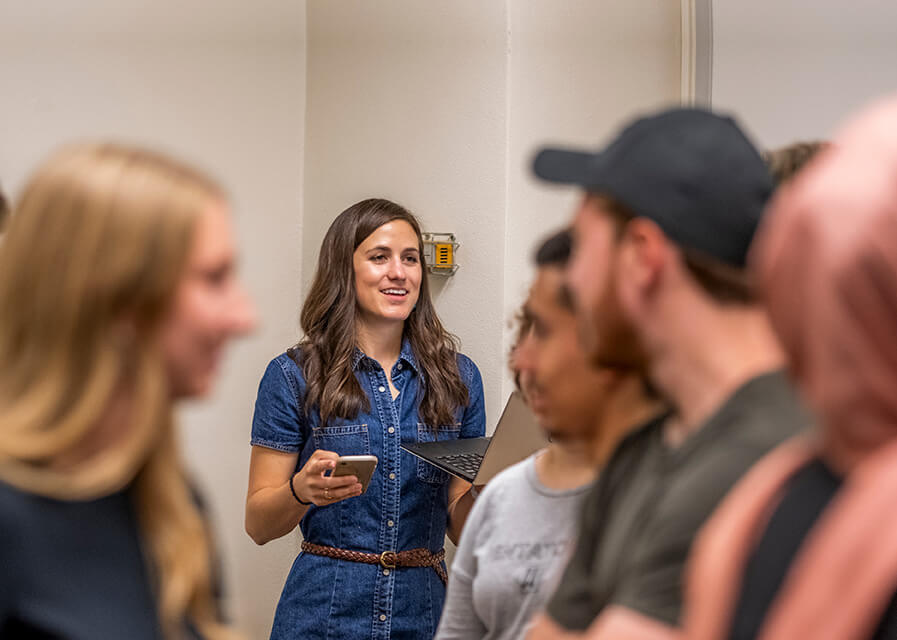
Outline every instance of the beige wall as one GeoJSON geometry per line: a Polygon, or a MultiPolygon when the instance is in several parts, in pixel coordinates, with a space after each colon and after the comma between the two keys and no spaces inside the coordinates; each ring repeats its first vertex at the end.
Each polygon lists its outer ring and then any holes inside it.
{"type": "Polygon", "coordinates": [[[503,254],[506,155],[507,101],[506,11],[504,3],[464,0],[445,3],[422,3],[411,0],[353,1],[311,1],[308,8],[308,92],[304,205],[303,274],[307,280],[312,276],[321,238],[334,217],[347,206],[365,197],[380,196],[396,200],[419,215],[426,230],[456,232],[462,245],[456,257],[463,267],[450,280],[434,280],[438,310],[446,326],[461,337],[464,349],[479,364],[487,385],[487,410],[491,416],[498,412],[501,365],[503,254]]]}
{"type": "Polygon", "coordinates": [[[489,428],[493,427],[509,388],[504,363],[510,313],[520,302],[530,277],[529,259],[535,240],[567,220],[575,194],[534,185],[527,172],[534,146],[544,140],[596,145],[634,112],[679,99],[679,5],[652,0],[566,1],[543,0],[423,2],[416,0],[310,0],[275,0],[219,0],[211,13],[207,2],[192,0],[173,5],[139,0],[89,0],[70,6],[47,0],[26,3],[4,3],[0,9],[0,82],[4,88],[0,111],[0,179],[15,193],[28,171],[60,141],[101,136],[142,142],[183,155],[216,174],[233,191],[244,275],[265,320],[258,334],[233,349],[213,398],[183,411],[185,451],[210,499],[222,547],[234,617],[255,638],[267,635],[276,601],[298,543],[295,535],[257,549],[244,533],[242,523],[248,459],[248,435],[256,387],[266,362],[296,339],[301,282],[310,279],[323,233],[337,212],[361,198],[382,194],[418,212],[428,230],[456,232],[462,245],[457,257],[462,266],[454,279],[433,281],[439,313],[481,368],[486,385],[489,428]]]}
{"type": "MultiPolygon", "coordinates": [[[[575,189],[553,188],[535,180],[529,169],[535,149],[545,143],[598,148],[624,124],[642,112],[680,102],[680,17],[678,3],[647,0],[553,2],[549,0],[515,0],[510,3],[509,107],[506,202],[507,222],[504,262],[505,284],[503,290],[504,318],[510,317],[523,301],[533,272],[531,261],[533,250],[547,234],[567,224],[578,196],[575,189]]],[[[504,376],[503,397],[510,393],[511,381],[504,376]]],[[[504,337],[506,346],[513,335],[506,330],[504,337]]]]}
{"type": "Polygon", "coordinates": [[[185,452],[210,502],[225,563],[231,613],[256,638],[266,637],[275,603],[293,555],[294,541],[284,539],[262,554],[243,531],[243,510],[248,464],[249,425],[258,380],[269,355],[293,339],[299,286],[302,158],[304,111],[304,2],[295,0],[217,0],[211,13],[207,2],[155,3],[148,0],[85,0],[75,3],[33,0],[0,3],[0,87],[0,179],[14,194],[29,171],[58,144],[66,141],[101,137],[140,142],[183,155],[216,175],[232,192],[244,276],[265,321],[258,334],[231,351],[217,389],[209,404],[184,411],[185,452]]]}
{"type": "Polygon", "coordinates": [[[880,0],[857,0],[848,4],[837,0],[800,0],[788,2],[773,0],[756,0],[752,2],[713,1],[712,103],[714,108],[732,110],[740,116],[763,145],[775,146],[801,139],[815,139],[829,137],[846,115],[873,98],[897,91],[897,31],[897,3],[880,0]]]}
{"type": "Polygon", "coordinates": [[[428,230],[456,232],[462,245],[457,257],[462,269],[449,280],[435,280],[438,310],[446,326],[461,338],[464,350],[479,364],[486,386],[488,425],[492,429],[510,390],[505,368],[509,318],[521,301],[530,277],[529,259],[535,241],[567,220],[575,195],[545,188],[529,179],[528,164],[536,144],[548,140],[595,146],[635,112],[679,100],[679,9],[677,3],[658,3],[653,0],[619,0],[614,2],[527,0],[501,3],[466,0],[440,4],[400,0],[382,2],[313,0],[309,3],[308,95],[303,253],[303,275],[307,281],[313,272],[319,244],[328,225],[340,210],[361,198],[377,195],[393,198],[417,212],[428,230]]]}

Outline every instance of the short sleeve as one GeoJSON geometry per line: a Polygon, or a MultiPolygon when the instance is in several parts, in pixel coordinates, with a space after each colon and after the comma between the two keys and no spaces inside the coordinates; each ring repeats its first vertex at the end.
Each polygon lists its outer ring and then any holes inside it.
{"type": "Polygon", "coordinates": [[[478,368],[472,360],[466,356],[458,354],[459,371],[464,382],[468,389],[469,401],[463,412],[461,423],[461,438],[473,438],[485,436],[485,407],[483,381],[478,368]]]}
{"type": "MultiPolygon", "coordinates": [[[[764,447],[751,447],[738,438],[727,441],[718,440],[698,458],[691,459],[688,474],[680,473],[674,478],[664,500],[654,506],[652,518],[641,534],[645,542],[631,569],[618,583],[609,602],[629,608],[651,618],[673,625],[678,624],[682,609],[683,575],[693,541],[698,532],[732,487],[764,452],[764,447]]],[[[751,428],[743,428],[742,432],[750,432],[751,428]]]]}
{"type": "Polygon", "coordinates": [[[290,453],[300,452],[305,441],[304,425],[305,419],[300,408],[300,399],[303,392],[300,372],[297,365],[284,353],[270,362],[260,382],[255,407],[252,425],[251,444],[290,453]]]}
{"type": "Polygon", "coordinates": [[[644,566],[632,572],[628,579],[621,583],[609,602],[638,612],[648,617],[674,626],[678,624],[682,605],[682,578],[685,564],[690,548],[691,539],[672,532],[668,543],[658,545],[651,557],[645,559],[644,566]]]}
{"type": "Polygon", "coordinates": [[[591,572],[595,560],[599,517],[597,509],[602,481],[598,480],[589,491],[584,500],[584,507],[574,551],[565,569],[557,589],[548,604],[547,611],[550,617],[561,626],[568,630],[585,631],[594,618],[594,605],[592,601],[591,584],[592,579],[591,572]]]}

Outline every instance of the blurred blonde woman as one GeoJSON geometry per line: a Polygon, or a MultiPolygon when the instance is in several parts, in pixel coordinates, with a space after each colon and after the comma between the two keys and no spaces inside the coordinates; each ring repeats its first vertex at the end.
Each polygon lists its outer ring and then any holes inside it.
{"type": "Polygon", "coordinates": [[[60,151],[34,174],[11,215],[0,254],[0,525],[0,637],[107,638],[234,638],[220,621],[212,590],[209,534],[187,484],[177,449],[172,412],[176,400],[203,395],[210,388],[222,348],[229,339],[250,330],[254,322],[252,308],[234,274],[234,246],[226,201],[221,189],[197,171],[156,153],[115,145],[82,145],[60,151]]]}

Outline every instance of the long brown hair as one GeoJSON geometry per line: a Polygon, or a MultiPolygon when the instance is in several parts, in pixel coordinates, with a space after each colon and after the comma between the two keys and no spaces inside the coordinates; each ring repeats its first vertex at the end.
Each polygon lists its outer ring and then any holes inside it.
{"type": "Polygon", "coordinates": [[[455,422],[455,411],[469,402],[467,389],[461,379],[457,362],[458,342],[441,324],[431,301],[419,223],[411,213],[396,203],[383,199],[367,199],[353,205],[341,213],[330,226],[321,246],[316,273],[301,313],[301,324],[305,337],[291,353],[303,369],[307,384],[305,411],[317,410],[323,423],[333,417],[352,419],[361,411],[371,410],[369,400],[356,379],[353,367],[353,357],[357,343],[356,327],[357,309],[353,255],[358,246],[379,227],[395,220],[405,221],[412,227],[417,237],[423,273],[416,307],[405,321],[404,334],[409,341],[423,377],[419,413],[423,421],[432,428],[455,422]]]}
{"type": "Polygon", "coordinates": [[[183,273],[199,216],[209,206],[224,199],[221,190],[205,176],[164,156],[120,145],[77,145],[57,153],[34,174],[13,214],[0,250],[0,447],[0,478],[22,490],[63,500],[85,500],[107,495],[131,485],[140,534],[156,581],[159,616],[166,637],[180,637],[183,621],[189,617],[207,638],[232,638],[231,632],[218,623],[211,592],[210,539],[190,493],[178,452],[167,375],[156,337],[183,273]],[[62,462],[73,447],[89,438],[108,411],[121,397],[130,399],[129,412],[113,443],[79,461],[62,462]]]}

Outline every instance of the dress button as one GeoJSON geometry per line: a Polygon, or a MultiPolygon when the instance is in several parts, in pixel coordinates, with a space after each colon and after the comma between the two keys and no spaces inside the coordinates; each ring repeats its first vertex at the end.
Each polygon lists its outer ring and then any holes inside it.
{"type": "Polygon", "coordinates": [[[381,614],[379,617],[380,621],[386,621],[387,617],[385,614],[381,614]]]}
{"type": "Polygon", "coordinates": [[[389,569],[385,569],[384,568],[383,573],[384,576],[388,576],[390,574],[390,570],[389,569]]]}
{"type": "Polygon", "coordinates": [[[402,363],[398,363],[397,365],[397,369],[400,370],[402,370],[403,366],[402,363]]]}
{"type": "Polygon", "coordinates": [[[378,389],[381,392],[385,392],[386,390],[385,386],[380,385],[378,389]]]}
{"type": "Polygon", "coordinates": [[[390,520],[389,519],[387,523],[388,527],[393,527],[394,525],[394,521],[390,520]]]}
{"type": "Polygon", "coordinates": [[[389,477],[390,480],[394,480],[396,478],[396,474],[395,473],[391,473],[390,472],[389,477]]]}
{"type": "Polygon", "coordinates": [[[394,427],[389,427],[388,429],[388,433],[393,434],[395,431],[394,427]]]}

